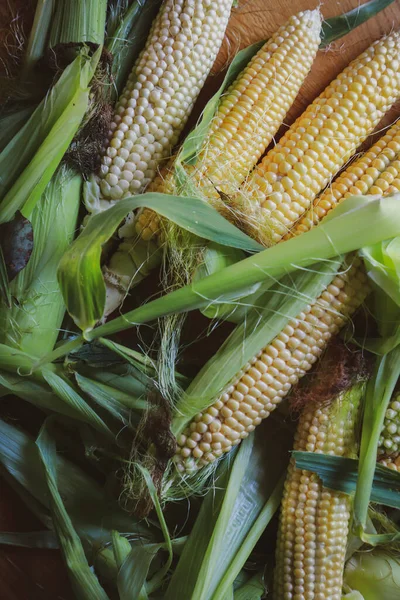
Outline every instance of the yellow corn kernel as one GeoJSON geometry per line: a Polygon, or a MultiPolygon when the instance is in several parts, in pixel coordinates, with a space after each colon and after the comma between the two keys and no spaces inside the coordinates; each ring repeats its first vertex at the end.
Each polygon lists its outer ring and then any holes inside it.
{"type": "MultiPolygon", "coordinates": [[[[276,564],[274,582],[274,599],[279,600],[341,600],[342,594],[343,575],[350,518],[351,497],[342,493],[324,488],[318,476],[314,473],[296,468],[295,461],[291,459],[286,480],[282,502],[276,554],[276,564]]],[[[307,405],[302,411],[296,432],[294,450],[328,454],[346,457],[353,456],[356,449],[355,431],[359,412],[362,389],[359,384],[353,388],[340,394],[325,405],[307,405]]]]}
{"type": "MultiPolygon", "coordinates": [[[[311,67],[320,43],[321,16],[319,10],[305,11],[291,17],[260,49],[234,82],[223,95],[194,168],[186,166],[187,171],[199,193],[228,218],[234,219],[222,201],[218,191],[228,196],[236,192],[258,161],[278,130],[311,67]]],[[[173,161],[168,165],[146,190],[170,194],[178,193],[174,182],[173,161]]],[[[161,230],[159,214],[144,208],[135,225],[136,233],[148,240],[150,220],[155,223],[151,228],[158,234],[161,230]]]]}
{"type": "Polygon", "coordinates": [[[400,96],[400,34],[396,31],[373,44],[347,67],[303,113],[256,168],[234,200],[237,206],[246,216],[246,230],[264,244],[268,246],[280,241],[302,215],[306,212],[317,195],[353,154],[358,146],[374,129],[385,113],[400,96]],[[299,150],[295,155],[292,148],[293,140],[299,150]],[[365,74],[368,70],[368,84],[365,74]]]}
{"type": "Polygon", "coordinates": [[[341,174],[337,178],[327,190],[316,198],[311,208],[285,237],[285,239],[302,234],[318,224],[335,206],[350,196],[364,194],[374,194],[385,195],[400,190],[400,120],[365,153],[353,163],[341,174]]]}
{"type": "Polygon", "coordinates": [[[362,303],[370,290],[360,258],[355,258],[351,267],[342,273],[338,273],[326,290],[295,319],[291,320],[277,337],[245,366],[228,388],[208,409],[196,416],[192,422],[195,426],[193,431],[189,425],[183,433],[185,441],[182,445],[178,439],[178,447],[174,460],[180,472],[191,471],[213,461],[249,435],[259,423],[271,413],[299,380],[312,366],[321,355],[330,340],[341,328],[362,303]],[[197,439],[196,433],[200,433],[201,437],[195,444],[205,441],[211,445],[211,449],[198,460],[194,458],[191,450],[187,452],[189,439],[197,439]],[[214,420],[220,421],[225,443],[218,453],[214,451],[214,440],[213,425],[214,420]]]}

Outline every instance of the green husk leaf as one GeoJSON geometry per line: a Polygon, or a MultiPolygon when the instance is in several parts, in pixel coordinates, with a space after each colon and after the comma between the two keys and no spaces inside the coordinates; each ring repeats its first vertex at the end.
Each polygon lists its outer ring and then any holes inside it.
{"type": "MultiPolygon", "coordinates": [[[[359,462],[359,474],[354,503],[354,525],[361,538],[365,535],[367,524],[369,500],[374,490],[374,474],[377,470],[376,459],[379,440],[385,416],[391,397],[400,374],[400,345],[387,354],[377,359],[373,376],[368,382],[366,392],[359,462]]],[[[397,492],[397,499],[399,502],[400,496],[397,492]]],[[[399,483],[400,475],[396,473],[399,483]]]]}
{"type": "Polygon", "coordinates": [[[130,552],[131,550],[131,546],[128,540],[124,537],[120,535],[118,531],[112,531],[112,546],[116,564],[119,570],[122,564],[130,552]]]}
{"type": "Polygon", "coordinates": [[[247,582],[239,588],[234,592],[233,600],[261,600],[264,596],[266,590],[264,580],[264,572],[262,571],[255,575],[247,582]]]}
{"type": "Polygon", "coordinates": [[[18,275],[10,285],[11,304],[8,309],[0,306],[0,341],[37,356],[40,356],[52,350],[57,339],[65,311],[64,304],[56,276],[58,263],[74,235],[80,202],[81,186],[81,177],[66,168],[61,168],[53,177],[34,210],[31,219],[34,238],[33,252],[27,265],[18,275]]]}
{"type": "MultiPolygon", "coordinates": [[[[32,372],[35,359],[24,353],[0,343],[0,361],[2,368],[0,372],[0,387],[16,395],[40,408],[66,416],[88,424],[111,440],[115,441],[115,436],[108,426],[98,414],[78,392],[68,380],[62,367],[54,365],[32,372]]],[[[116,395],[121,396],[117,391],[116,395]]]]}
{"type": "Polygon", "coordinates": [[[153,20],[158,12],[161,0],[134,0],[126,12],[113,33],[107,41],[106,46],[109,51],[114,57],[112,69],[117,94],[121,92],[122,88],[125,83],[129,73],[145,43],[153,20]]]}
{"type": "Polygon", "coordinates": [[[76,373],[75,378],[81,390],[91,398],[103,408],[107,410],[113,417],[129,426],[129,419],[134,417],[131,413],[132,410],[141,412],[147,408],[147,402],[133,397],[110,386],[100,383],[76,373]]]}
{"type": "Polygon", "coordinates": [[[387,294],[398,307],[400,307],[400,236],[389,240],[385,240],[379,244],[362,249],[361,255],[363,256],[366,266],[368,274],[371,279],[383,293],[387,294]]]}
{"type": "MultiPolygon", "coordinates": [[[[360,600],[398,600],[400,592],[400,561],[398,556],[379,550],[375,550],[372,552],[362,553],[362,552],[355,554],[346,564],[344,575],[344,585],[348,588],[358,591],[360,600]]],[[[346,596],[346,600],[351,598],[346,596]]]]}
{"type": "Polygon", "coordinates": [[[55,412],[67,417],[83,420],[81,416],[81,411],[76,410],[62,400],[46,385],[30,377],[22,376],[4,371],[0,369],[0,394],[12,394],[32,404],[38,408],[47,411],[55,412]]]}
{"type": "Polygon", "coordinates": [[[7,545],[24,548],[47,549],[59,549],[59,544],[56,536],[53,531],[32,531],[28,532],[0,532],[0,545],[7,545]]]}
{"type": "Polygon", "coordinates": [[[33,24],[30,33],[24,57],[23,77],[25,78],[29,75],[32,68],[43,55],[45,49],[54,9],[55,5],[55,0],[38,0],[36,7],[33,24]]]}
{"type": "Polygon", "coordinates": [[[226,596],[261,535],[279,506],[283,485],[283,476],[286,467],[290,438],[282,444],[282,429],[270,420],[256,430],[256,434],[243,441],[235,457],[221,463],[213,486],[204,498],[202,506],[166,592],[165,600],[172,600],[176,598],[191,598],[191,600],[218,600],[226,596]],[[265,467],[270,454],[274,452],[274,462],[265,467]]]}
{"type": "Polygon", "coordinates": [[[260,309],[256,308],[249,312],[247,319],[234,330],[194,379],[177,403],[174,411],[175,415],[171,427],[173,433],[177,436],[191,419],[199,412],[207,408],[245,364],[280,333],[290,319],[295,317],[328,286],[341,266],[340,258],[336,261],[323,263],[314,266],[313,270],[299,271],[287,276],[266,292],[260,301],[260,309]]]}
{"type": "Polygon", "coordinates": [[[395,0],[370,0],[341,15],[324,20],[322,26],[322,38],[321,47],[325,47],[334,41],[344,36],[372,17],[376,15],[388,6],[395,0]]]}
{"type": "Polygon", "coordinates": [[[85,421],[91,425],[98,431],[110,439],[114,439],[115,437],[111,430],[99,416],[64,378],[49,369],[42,369],[42,375],[44,379],[57,396],[63,400],[66,404],[70,405],[79,412],[81,413],[85,421]]]}
{"type": "Polygon", "coordinates": [[[142,373],[129,365],[119,365],[105,370],[101,370],[97,367],[92,368],[78,367],[76,371],[84,375],[97,382],[111,387],[115,390],[114,393],[121,392],[119,399],[121,403],[124,403],[124,398],[130,397],[133,404],[133,409],[136,404],[136,399],[144,397],[151,387],[151,381],[142,373]]]}
{"type": "Polygon", "coordinates": [[[2,176],[0,187],[0,222],[12,220],[16,210],[20,210],[25,217],[29,218],[36,204],[59,164],[72,139],[77,131],[89,105],[89,85],[100,57],[100,51],[97,51],[91,59],[84,48],[71,65],[65,69],[60,78],[46,97],[40,104],[26,124],[0,154],[0,169],[2,176]]]}
{"type": "Polygon", "coordinates": [[[400,237],[396,237],[390,240],[386,240],[369,248],[364,248],[361,253],[364,259],[368,275],[374,283],[373,306],[374,315],[381,338],[369,339],[365,340],[365,348],[377,354],[384,355],[395,349],[400,343],[400,237]]]}
{"type": "Polygon", "coordinates": [[[110,350],[114,352],[138,370],[142,371],[148,375],[153,376],[156,372],[156,366],[154,362],[150,357],[143,355],[132,349],[105,338],[99,338],[99,343],[100,343],[110,350]]]}
{"type": "Polygon", "coordinates": [[[130,553],[123,563],[118,574],[117,584],[120,597],[121,600],[130,600],[133,598],[140,600],[147,600],[148,596],[146,589],[146,581],[151,564],[157,554],[162,547],[162,544],[147,544],[145,545],[140,543],[133,546],[130,553]]]}
{"type": "Polygon", "coordinates": [[[0,153],[4,149],[25,124],[32,114],[35,108],[33,105],[32,107],[22,108],[17,111],[2,115],[0,119],[0,153]]]}
{"type": "MultiPolygon", "coordinates": [[[[231,301],[228,301],[227,295],[224,295],[225,301],[211,303],[206,307],[201,309],[202,314],[211,319],[217,319],[226,320],[237,324],[243,322],[250,309],[256,307],[261,308],[259,302],[263,294],[274,284],[272,280],[260,285],[257,284],[249,289],[246,294],[241,293],[232,295],[231,301]]],[[[203,254],[203,262],[196,270],[193,277],[193,283],[207,276],[216,273],[226,267],[236,263],[245,258],[245,254],[241,250],[234,248],[227,248],[214,243],[209,243],[203,254]]]]}
{"type": "MultiPolygon", "coordinates": [[[[142,526],[133,518],[120,508],[113,499],[108,497],[106,493],[95,480],[74,464],[64,458],[62,454],[57,454],[57,481],[64,504],[73,523],[82,540],[87,540],[92,545],[94,550],[111,541],[111,531],[116,529],[127,534],[140,535],[145,540],[151,540],[155,532],[150,525],[142,526]]],[[[21,430],[0,420],[0,462],[9,474],[24,490],[24,494],[20,494],[25,502],[28,491],[44,508],[49,508],[49,501],[48,492],[43,472],[33,438],[21,430]]]]}
{"type": "Polygon", "coordinates": [[[133,598],[138,598],[138,600],[146,600],[148,595],[160,587],[171,565],[173,556],[173,549],[172,544],[154,483],[147,469],[138,464],[137,467],[140,471],[144,479],[159,520],[162,532],[165,540],[165,544],[159,543],[146,544],[140,543],[133,544],[132,548],[130,552],[123,561],[119,571],[117,581],[118,589],[121,600],[130,600],[133,598]],[[168,559],[162,568],[153,575],[152,579],[146,581],[153,560],[157,554],[162,549],[168,550],[168,559]]]}
{"type": "Polygon", "coordinates": [[[130,212],[140,207],[152,208],[178,225],[199,236],[216,241],[221,244],[230,245],[255,251],[260,250],[261,246],[226,220],[207,203],[197,198],[188,198],[155,193],[150,193],[123,200],[108,210],[92,217],[83,231],[65,254],[59,265],[59,280],[69,312],[79,326],[84,331],[90,330],[103,315],[105,303],[105,287],[100,266],[101,246],[110,239],[118,225],[130,212]]]}
{"type": "Polygon", "coordinates": [[[168,553],[168,559],[162,568],[155,574],[151,580],[146,583],[146,592],[150,594],[159,588],[162,584],[171,566],[173,558],[173,550],[172,543],[161,505],[159,499],[157,491],[149,471],[141,465],[137,463],[137,467],[141,473],[144,479],[153,504],[157,515],[165,543],[166,549],[168,553]]]}
{"type": "Polygon", "coordinates": [[[102,45],[104,41],[107,6],[107,0],[56,0],[50,35],[49,47],[53,47],[58,44],[79,43],[89,42],[95,44],[102,45]]]}
{"type": "MultiPolygon", "coordinates": [[[[358,472],[359,460],[309,452],[296,451],[292,453],[296,461],[296,466],[300,469],[308,470],[317,473],[326,487],[349,495],[353,495],[358,485],[358,472]]],[[[379,465],[375,465],[371,494],[368,498],[369,501],[396,508],[400,508],[400,474],[388,468],[379,465]]]]}
{"type": "Polygon", "coordinates": [[[36,444],[44,471],[49,494],[49,504],[61,548],[71,581],[72,586],[78,599],[87,600],[109,600],[107,595],[101,586],[95,574],[90,568],[86,558],[82,544],[65,507],[58,488],[57,479],[56,454],[55,444],[48,431],[48,425],[45,423],[40,432],[36,444]]]}
{"type": "MultiPolygon", "coordinates": [[[[167,315],[205,307],[211,302],[224,299],[224,295],[235,293],[270,279],[274,280],[300,267],[305,268],[318,260],[325,260],[398,235],[400,228],[400,213],[399,193],[387,197],[365,196],[349,198],[332,211],[332,216],[310,231],[243,260],[197,282],[179,289],[135,309],[90,331],[98,314],[102,314],[104,287],[97,261],[88,260],[84,270],[75,265],[81,264],[81,255],[75,250],[82,245],[72,246],[74,252],[65,254],[60,270],[60,284],[68,310],[83,330],[87,340],[103,337],[167,315]],[[66,261],[65,256],[70,256],[70,260],[66,261]]],[[[38,365],[54,360],[80,347],[84,341],[81,337],[65,344],[43,359],[38,365]]],[[[90,258],[95,252],[87,246],[86,253],[90,258]]]]}

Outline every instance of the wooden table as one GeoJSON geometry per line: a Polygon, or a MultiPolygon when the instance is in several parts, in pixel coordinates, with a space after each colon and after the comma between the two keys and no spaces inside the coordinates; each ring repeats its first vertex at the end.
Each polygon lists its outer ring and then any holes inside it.
{"type": "MultiPolygon", "coordinates": [[[[0,600],[74,600],[59,552],[54,551],[36,551],[0,546],[0,600]]],[[[395,28],[400,27],[400,0],[396,1],[376,17],[362,25],[346,37],[333,44],[330,48],[320,51],[310,74],[285,122],[290,123],[307,105],[343,68],[375,39],[395,28]]],[[[239,0],[239,7],[233,10],[226,38],[213,71],[218,73],[239,48],[269,36],[292,14],[297,11],[314,8],[319,4],[316,0],[239,0]]],[[[40,524],[28,513],[19,497],[0,480],[0,531],[27,531],[41,528],[40,524]]],[[[28,31],[35,0],[0,0],[0,42],[6,40],[10,45],[10,21],[16,18],[21,26],[24,22],[28,31]]],[[[365,0],[326,0],[321,9],[325,18],[334,16],[362,4],[365,0]]],[[[219,77],[211,77],[200,100],[204,100],[216,88],[219,77]]],[[[387,118],[387,124],[395,119],[400,113],[396,108],[387,118]]],[[[0,52],[0,62],[6,54],[0,52]]]]}

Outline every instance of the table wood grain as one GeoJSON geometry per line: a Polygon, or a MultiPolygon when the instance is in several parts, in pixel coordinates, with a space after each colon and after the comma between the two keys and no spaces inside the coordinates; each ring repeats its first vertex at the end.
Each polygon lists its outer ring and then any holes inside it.
{"type": "MultiPolygon", "coordinates": [[[[6,547],[0,547],[0,600],[74,600],[59,551],[34,550],[6,547]]],[[[213,70],[214,75],[210,77],[197,105],[195,113],[199,111],[206,98],[212,94],[221,79],[221,71],[237,50],[270,35],[293,13],[302,10],[315,8],[320,3],[315,0],[239,0],[239,7],[234,9],[224,43],[213,70]]],[[[284,123],[290,124],[307,105],[344,67],[373,41],[394,28],[400,27],[400,0],[396,0],[391,6],[344,38],[334,43],[328,48],[319,52],[311,71],[284,123]]],[[[12,53],[17,53],[22,37],[16,40],[11,31],[16,25],[19,32],[29,31],[35,0],[0,0],[0,75],[5,73],[7,54],[4,43],[12,53]]],[[[32,531],[41,529],[40,523],[31,515],[17,495],[0,478],[0,531],[32,531]]],[[[326,0],[321,6],[322,14],[327,18],[356,7],[365,0],[326,0]]],[[[395,119],[400,113],[397,106],[386,119],[386,124],[395,119]]],[[[24,408],[22,401],[16,399],[17,411],[23,418],[24,408]]]]}

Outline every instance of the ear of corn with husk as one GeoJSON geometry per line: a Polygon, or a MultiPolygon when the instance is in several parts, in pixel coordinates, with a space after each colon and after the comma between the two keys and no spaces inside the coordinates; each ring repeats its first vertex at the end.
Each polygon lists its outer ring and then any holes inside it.
{"type": "MultiPolygon", "coordinates": [[[[172,194],[194,193],[207,200],[224,214],[233,220],[237,218],[222,202],[219,193],[230,194],[237,189],[255,165],[275,135],[310,69],[318,48],[321,19],[319,10],[302,12],[294,16],[273,35],[251,59],[245,68],[222,96],[194,166],[185,165],[185,174],[189,179],[181,190],[176,182],[176,174],[173,160],[149,186],[148,191],[172,194]]],[[[108,300],[105,312],[106,316],[118,306],[133,282],[140,282],[141,274],[137,267],[147,242],[154,240],[159,246],[166,235],[159,214],[145,208],[133,219],[133,223],[121,228],[119,234],[125,238],[116,252],[110,259],[104,271],[108,292],[108,300]]]]}
{"type": "MultiPolygon", "coordinates": [[[[274,583],[274,598],[289,600],[302,596],[306,598],[341,600],[347,540],[350,524],[351,496],[324,487],[316,474],[297,468],[293,457],[288,470],[282,502],[276,553],[276,565],[274,583]]],[[[363,383],[352,383],[353,387],[324,400],[324,389],[317,388],[315,398],[306,396],[307,404],[302,408],[295,436],[294,450],[353,458],[357,453],[357,429],[363,392],[363,383]]],[[[338,364],[331,362],[329,352],[320,365],[322,373],[326,363],[334,374],[338,364]]],[[[336,386],[341,388],[340,374],[336,386]]],[[[325,379],[329,378],[329,371],[325,370],[325,379]]],[[[312,397],[312,383],[310,389],[312,397]]]]}
{"type": "Polygon", "coordinates": [[[361,306],[369,291],[367,280],[358,259],[349,266],[343,265],[343,273],[339,273],[316,300],[307,305],[293,319],[288,321],[280,333],[245,365],[217,400],[203,413],[199,413],[177,439],[178,449],[175,461],[179,470],[188,471],[212,462],[224,453],[228,452],[252,431],[263,419],[267,418],[298,381],[312,366],[325,349],[331,337],[337,333],[352,313],[361,306]]]}
{"type": "Polygon", "coordinates": [[[155,176],[158,163],[170,153],[192,109],[195,100],[215,59],[224,35],[231,8],[231,0],[224,0],[216,5],[207,1],[199,2],[165,0],[153,24],[146,44],[117,103],[111,128],[109,145],[103,158],[99,178],[99,202],[86,202],[90,213],[110,207],[110,202],[143,190],[155,176]]]}
{"type": "MultiPolygon", "coordinates": [[[[289,379],[284,381],[281,369],[274,364],[274,355],[269,358],[271,371],[264,365],[262,371],[251,364],[240,373],[230,389],[204,414],[197,415],[198,427],[193,423],[184,433],[178,443],[181,448],[182,457],[190,462],[196,457],[200,464],[205,464],[230,448],[236,443],[264,418],[270,414],[271,410],[262,406],[264,399],[269,397],[271,409],[275,406],[274,397],[278,402],[286,394],[285,385],[290,389],[289,379]],[[266,383],[263,378],[264,373],[268,380],[268,386],[264,389],[266,383]],[[215,457],[213,451],[213,443],[217,452],[215,457]],[[212,436],[214,427],[217,440],[212,436]],[[236,411],[240,418],[235,420],[236,411]],[[275,387],[274,393],[269,387],[275,387]],[[245,409],[241,410],[242,402],[245,409]],[[253,410],[256,405],[259,410],[253,410]],[[259,389],[262,382],[263,389],[259,389]]],[[[325,194],[338,200],[356,193],[364,193],[370,191],[379,192],[383,195],[391,191],[390,184],[398,179],[397,142],[396,137],[398,126],[396,125],[368,152],[366,157],[362,157],[344,172],[325,194]],[[368,167],[370,161],[374,161],[374,167],[368,167]]],[[[276,342],[285,354],[287,360],[294,360],[298,344],[290,353],[290,334],[283,329],[284,340],[277,338],[276,342]]],[[[369,292],[361,265],[349,273],[349,280],[355,283],[357,276],[364,278],[364,295],[359,298],[359,306],[369,292]]],[[[285,364],[289,367],[288,376],[295,378],[297,360],[293,363],[285,364]]],[[[325,216],[331,207],[322,199],[322,209],[317,216],[325,216]]],[[[276,348],[276,359],[281,366],[281,359],[278,348],[276,348]]],[[[309,355],[318,357],[318,350],[310,350],[309,355]]],[[[260,357],[255,356],[253,361],[260,365],[260,357]]],[[[318,330],[314,321],[312,328],[315,335],[318,330]]],[[[299,355],[303,361],[307,355],[307,352],[299,355]]],[[[305,314],[300,321],[308,319],[305,314]]],[[[332,306],[332,302],[328,302],[328,306],[332,306]]],[[[363,287],[360,280],[360,290],[363,287]]],[[[178,465],[181,459],[177,458],[178,465]]]]}

